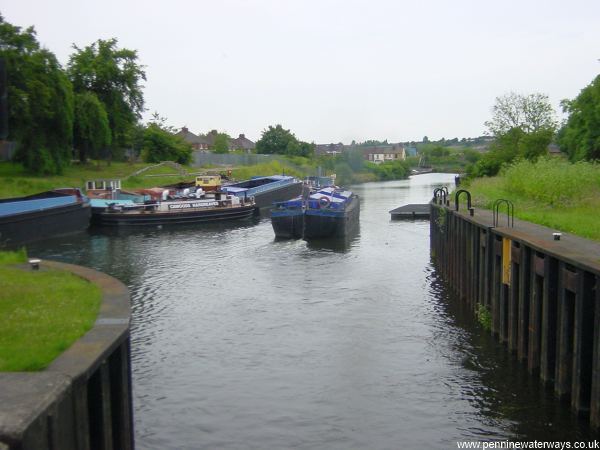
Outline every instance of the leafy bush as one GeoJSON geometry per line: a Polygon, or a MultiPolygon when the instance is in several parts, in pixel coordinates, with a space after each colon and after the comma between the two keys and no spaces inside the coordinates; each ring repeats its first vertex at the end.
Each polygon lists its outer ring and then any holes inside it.
{"type": "Polygon", "coordinates": [[[183,164],[187,164],[191,161],[192,149],[191,145],[180,138],[163,129],[158,124],[151,123],[144,132],[142,152],[141,151],[142,158],[145,162],[156,163],[163,161],[174,161],[183,164]]]}
{"type": "Polygon", "coordinates": [[[372,172],[377,176],[379,180],[388,180],[403,179],[407,177],[410,172],[410,169],[408,165],[405,161],[394,161],[392,162],[386,162],[379,164],[372,163],[368,162],[365,165],[368,171],[372,172]]]}

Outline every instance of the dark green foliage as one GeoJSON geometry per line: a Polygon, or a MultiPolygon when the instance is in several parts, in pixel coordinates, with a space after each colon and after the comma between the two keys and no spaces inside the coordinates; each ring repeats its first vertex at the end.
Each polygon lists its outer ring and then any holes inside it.
{"type": "Polygon", "coordinates": [[[21,162],[29,169],[37,173],[59,173],[65,165],[69,163],[71,156],[73,125],[73,103],[72,86],[54,55],[50,51],[40,48],[34,28],[30,27],[24,30],[8,23],[0,15],[0,56],[6,61],[9,107],[9,138],[18,142],[17,160],[21,162]]]}
{"type": "Polygon", "coordinates": [[[465,160],[469,163],[472,164],[476,163],[481,157],[481,153],[471,149],[466,148],[463,152],[465,160]]]}
{"type": "Polygon", "coordinates": [[[495,176],[499,172],[503,165],[511,162],[517,158],[521,158],[534,161],[540,156],[546,154],[548,145],[550,144],[554,135],[554,130],[544,128],[533,132],[527,133],[519,128],[513,128],[507,132],[498,136],[496,140],[490,145],[490,151],[486,153],[475,163],[467,168],[467,172],[470,177],[495,176]]]}
{"type": "Polygon", "coordinates": [[[174,161],[183,164],[187,164],[191,161],[192,149],[191,145],[179,137],[162,128],[156,123],[150,123],[144,132],[143,139],[143,145],[141,153],[142,157],[145,162],[156,163],[164,161],[174,161]]]}
{"type": "Polygon", "coordinates": [[[109,146],[111,142],[111,135],[109,121],[104,105],[100,102],[95,94],[91,92],[83,92],[75,95],[74,147],[78,150],[80,162],[86,162],[87,158],[99,158],[101,150],[109,146]]]}
{"type": "Polygon", "coordinates": [[[108,115],[111,134],[112,149],[111,156],[117,155],[116,150],[131,146],[131,132],[144,109],[144,101],[141,82],[146,79],[144,67],[139,64],[136,50],[122,49],[117,48],[117,40],[113,38],[108,40],[100,40],[82,49],[74,45],[75,53],[71,55],[68,65],[68,73],[73,85],[74,90],[78,93],[89,92],[94,93],[103,105],[108,115]]]}
{"type": "Polygon", "coordinates": [[[215,137],[213,145],[213,149],[215,153],[224,154],[229,152],[229,143],[230,137],[225,133],[218,133],[215,137]]]}
{"type": "Polygon", "coordinates": [[[315,145],[297,140],[294,134],[289,130],[284,129],[279,124],[274,127],[270,125],[267,130],[263,130],[261,138],[256,142],[256,152],[260,154],[283,154],[291,156],[298,156],[309,157],[314,155],[314,151],[315,145]]]}
{"type": "Polygon", "coordinates": [[[450,155],[450,150],[440,145],[437,145],[430,149],[432,150],[425,152],[426,155],[437,158],[444,157],[450,155]]]}
{"type": "Polygon", "coordinates": [[[598,75],[591,84],[584,88],[574,100],[570,101],[563,101],[563,108],[565,112],[569,114],[568,120],[559,133],[559,143],[562,149],[568,154],[571,161],[588,160],[600,160],[600,75],[598,75]]]}
{"type": "Polygon", "coordinates": [[[296,140],[295,136],[290,131],[285,129],[279,124],[274,127],[270,125],[267,130],[263,130],[261,138],[256,143],[256,152],[260,154],[285,154],[289,143],[296,140]]]}

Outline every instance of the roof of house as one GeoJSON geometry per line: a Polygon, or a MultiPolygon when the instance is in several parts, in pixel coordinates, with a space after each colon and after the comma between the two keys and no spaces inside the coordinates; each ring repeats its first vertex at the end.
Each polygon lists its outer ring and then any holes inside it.
{"type": "Polygon", "coordinates": [[[205,137],[201,135],[196,135],[189,131],[188,127],[183,127],[178,133],[174,134],[183,138],[187,142],[191,144],[209,144],[205,137]]]}
{"type": "Polygon", "coordinates": [[[237,148],[246,149],[250,149],[250,150],[255,148],[255,143],[247,138],[246,138],[244,134],[239,134],[239,138],[231,139],[231,141],[234,145],[237,148]]]}
{"type": "Polygon", "coordinates": [[[562,152],[560,148],[557,144],[552,143],[550,144],[549,144],[547,149],[549,154],[561,154],[562,152]]]}
{"type": "Polygon", "coordinates": [[[346,148],[343,143],[338,143],[336,144],[332,143],[330,144],[317,144],[315,148],[315,153],[318,155],[336,153],[342,153],[346,148]]]}

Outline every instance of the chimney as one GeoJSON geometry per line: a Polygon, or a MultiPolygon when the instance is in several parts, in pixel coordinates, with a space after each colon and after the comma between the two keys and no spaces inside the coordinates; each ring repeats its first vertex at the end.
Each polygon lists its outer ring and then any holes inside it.
{"type": "Polygon", "coordinates": [[[181,133],[187,134],[189,130],[188,129],[185,125],[184,127],[182,127],[181,131],[183,132],[181,133]]]}
{"type": "Polygon", "coordinates": [[[245,135],[243,134],[239,134],[239,139],[245,139],[245,135]]]}

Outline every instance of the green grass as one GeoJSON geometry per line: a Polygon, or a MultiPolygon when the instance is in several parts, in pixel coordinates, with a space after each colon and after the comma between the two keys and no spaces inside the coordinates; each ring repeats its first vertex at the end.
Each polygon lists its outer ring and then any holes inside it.
{"type": "Polygon", "coordinates": [[[23,250],[18,252],[0,252],[0,341],[0,371],[34,371],[43,369],[75,341],[91,328],[95,321],[100,306],[101,292],[99,288],[87,281],[67,272],[52,270],[31,271],[15,265],[26,261],[26,255],[23,250]]]}
{"type": "Polygon", "coordinates": [[[86,180],[105,179],[122,179],[139,169],[149,164],[112,163],[109,167],[105,162],[83,165],[75,164],[66,168],[62,175],[45,176],[27,173],[20,164],[8,162],[0,162],[0,198],[7,198],[33,194],[61,187],[75,187],[84,188],[86,180]]]}
{"type": "Polygon", "coordinates": [[[240,167],[233,169],[232,174],[233,177],[238,180],[244,180],[249,178],[252,176],[266,176],[285,173],[287,175],[299,177],[301,178],[305,176],[305,172],[289,166],[285,165],[280,162],[275,160],[270,162],[249,166],[240,167]]]}
{"type": "Polygon", "coordinates": [[[573,164],[561,159],[541,159],[536,163],[521,160],[504,169],[498,177],[488,178],[480,178],[472,180],[468,188],[473,196],[475,207],[491,209],[495,200],[502,198],[513,201],[515,209],[515,217],[565,232],[600,241],[600,165],[596,163],[580,162],[573,164]]]}
{"type": "MultiPolygon", "coordinates": [[[[0,162],[0,198],[8,198],[29,195],[61,187],[74,187],[85,188],[85,181],[101,179],[121,179],[123,188],[128,189],[145,188],[166,185],[186,181],[192,181],[195,176],[181,176],[174,168],[163,166],[151,169],[137,176],[129,176],[138,170],[154,164],[113,162],[109,167],[105,162],[95,162],[85,165],[75,164],[66,168],[62,175],[46,176],[38,176],[26,172],[20,164],[8,162],[0,162]]],[[[303,177],[309,173],[309,166],[295,167],[289,166],[277,161],[250,166],[245,166],[234,169],[232,175],[235,179],[240,180],[248,179],[252,176],[269,175],[285,173],[294,176],[303,177]]],[[[195,173],[204,171],[217,172],[225,171],[226,168],[217,167],[210,169],[191,167],[184,167],[188,172],[195,173]]],[[[305,162],[299,160],[294,162],[305,162]]]]}

